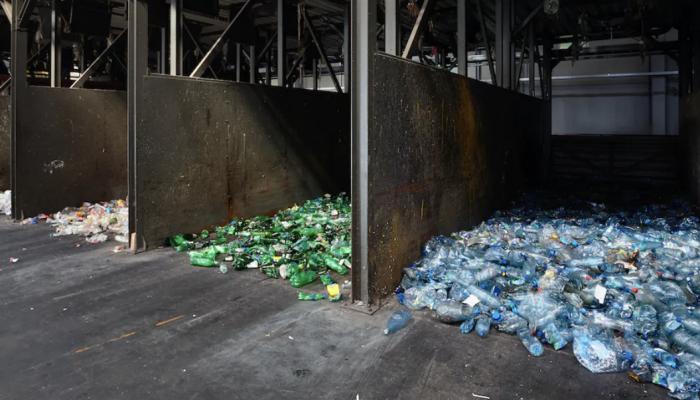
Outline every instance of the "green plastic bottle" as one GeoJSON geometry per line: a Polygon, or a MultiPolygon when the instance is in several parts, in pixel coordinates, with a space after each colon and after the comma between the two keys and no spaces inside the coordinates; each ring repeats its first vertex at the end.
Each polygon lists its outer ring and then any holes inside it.
{"type": "Polygon", "coordinates": [[[330,269],[341,275],[345,275],[349,272],[348,268],[338,262],[337,260],[330,256],[326,256],[325,258],[324,256],[325,265],[330,269]]]}
{"type": "Polygon", "coordinates": [[[194,251],[189,253],[191,265],[199,267],[213,267],[217,265],[217,263],[214,256],[211,256],[208,252],[204,251],[194,251]]]}
{"type": "Polygon", "coordinates": [[[326,286],[334,284],[335,282],[329,274],[322,274],[321,276],[320,274],[320,279],[324,286],[326,286]]]}
{"type": "Polygon", "coordinates": [[[292,287],[299,288],[309,284],[315,281],[317,277],[317,273],[313,271],[305,270],[307,271],[300,271],[291,276],[289,280],[292,287]]]}
{"type": "Polygon", "coordinates": [[[313,293],[299,292],[298,295],[298,300],[303,301],[317,301],[325,299],[325,295],[320,293],[313,293]]]}
{"type": "Polygon", "coordinates": [[[169,238],[169,242],[170,246],[174,248],[177,252],[181,252],[190,250],[195,246],[192,242],[185,239],[184,235],[177,235],[169,238]]]}

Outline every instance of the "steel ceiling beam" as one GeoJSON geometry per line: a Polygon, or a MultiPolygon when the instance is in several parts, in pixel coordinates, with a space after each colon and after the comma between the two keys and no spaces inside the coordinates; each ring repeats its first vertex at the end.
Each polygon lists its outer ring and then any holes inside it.
{"type": "Polygon", "coordinates": [[[244,13],[252,3],[255,0],[247,0],[242,6],[221,35],[217,39],[190,75],[191,78],[199,78],[203,76],[204,72],[211,64],[220,51],[223,46],[233,31],[233,28],[244,13]]]}
{"type": "Polygon", "coordinates": [[[102,67],[109,57],[111,53],[114,49],[123,39],[127,37],[127,30],[124,30],[118,35],[86,69],[79,77],[71,86],[71,88],[80,88],[84,87],[84,85],[97,70],[102,67]]]}
{"type": "Polygon", "coordinates": [[[302,14],[302,15],[305,22],[309,30],[309,32],[322,60],[329,72],[335,88],[338,93],[342,93],[343,92],[335,73],[324,49],[316,34],[315,29],[308,17],[305,7],[302,14]]]}
{"type": "Polygon", "coordinates": [[[402,54],[402,58],[409,58],[415,48],[416,47],[426,25],[427,25],[428,17],[432,8],[433,8],[437,0],[424,0],[410,35],[405,49],[402,54]]]}

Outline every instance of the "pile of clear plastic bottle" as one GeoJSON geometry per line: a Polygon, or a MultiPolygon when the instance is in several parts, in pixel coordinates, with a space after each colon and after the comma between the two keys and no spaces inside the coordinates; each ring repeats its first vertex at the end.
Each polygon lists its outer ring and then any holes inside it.
{"type": "Polygon", "coordinates": [[[542,356],[546,345],[556,350],[570,346],[579,362],[593,373],[626,372],[637,381],[655,383],[668,389],[672,398],[697,400],[700,389],[700,309],[697,304],[700,293],[700,222],[691,207],[681,202],[641,207],[631,212],[609,210],[602,204],[582,203],[564,208],[544,209],[530,196],[508,211],[496,213],[494,217],[472,230],[431,239],[424,247],[421,259],[407,268],[397,295],[400,302],[412,309],[430,309],[441,322],[457,324],[465,335],[473,330],[480,336],[486,336],[491,328],[517,336],[532,356],[542,356]]]}
{"type": "Polygon", "coordinates": [[[4,215],[7,216],[11,215],[11,191],[7,190],[8,191],[0,191],[0,216],[4,215]]]}
{"type": "Polygon", "coordinates": [[[128,243],[128,206],[126,200],[116,200],[108,202],[91,204],[85,202],[80,208],[66,208],[62,211],[51,215],[46,215],[29,219],[24,223],[35,223],[42,219],[55,228],[54,236],[79,235],[85,237],[86,242],[94,244],[106,242],[110,239],[123,243],[128,243]]]}

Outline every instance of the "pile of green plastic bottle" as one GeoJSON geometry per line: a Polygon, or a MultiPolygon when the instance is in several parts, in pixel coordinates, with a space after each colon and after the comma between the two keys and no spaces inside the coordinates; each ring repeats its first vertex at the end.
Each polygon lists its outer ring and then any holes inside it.
{"type": "Polygon", "coordinates": [[[293,287],[298,288],[313,282],[329,271],[344,275],[348,274],[350,265],[351,245],[351,208],[349,200],[345,193],[335,197],[328,195],[282,211],[271,217],[261,216],[246,220],[233,219],[227,226],[218,227],[212,232],[206,230],[197,235],[189,234],[177,235],[169,239],[170,245],[179,252],[187,251],[192,265],[202,267],[219,267],[224,271],[230,267],[235,270],[258,269],[270,277],[288,279],[293,287]]]}

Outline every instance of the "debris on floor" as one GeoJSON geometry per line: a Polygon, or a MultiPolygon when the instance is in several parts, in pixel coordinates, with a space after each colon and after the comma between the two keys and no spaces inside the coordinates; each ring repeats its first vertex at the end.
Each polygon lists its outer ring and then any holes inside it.
{"type": "Polygon", "coordinates": [[[558,350],[572,344],[573,352],[580,363],[594,373],[627,371],[635,381],[655,383],[668,389],[671,396],[680,399],[698,399],[700,380],[700,223],[691,207],[681,202],[641,207],[637,212],[611,211],[602,204],[582,203],[569,208],[548,209],[539,207],[538,198],[528,197],[510,211],[496,213],[494,217],[472,230],[432,239],[424,246],[421,259],[407,268],[397,295],[399,302],[414,310],[429,308],[440,322],[459,324],[463,334],[474,330],[485,337],[490,327],[517,336],[532,356],[542,356],[545,343],[558,350]]]}
{"type": "Polygon", "coordinates": [[[328,275],[331,271],[340,275],[348,275],[350,266],[351,240],[350,226],[351,222],[351,209],[349,199],[344,193],[336,197],[328,195],[282,211],[271,217],[260,216],[246,220],[235,219],[225,226],[217,227],[214,232],[204,231],[197,235],[185,234],[172,237],[168,242],[179,252],[188,251],[192,266],[217,267],[224,273],[230,270],[258,269],[270,277],[287,279],[294,288],[301,288],[320,278],[326,289],[326,293],[313,294],[299,293],[299,300],[317,300],[324,298],[334,301],[340,300],[340,286],[328,275]]]}
{"type": "Polygon", "coordinates": [[[10,216],[11,214],[11,191],[8,190],[4,192],[0,191],[0,215],[10,216]]]}
{"type": "Polygon", "coordinates": [[[128,224],[129,214],[127,202],[121,199],[108,202],[91,204],[86,202],[80,208],[66,208],[62,211],[51,215],[42,215],[24,220],[22,224],[35,224],[42,220],[56,228],[54,236],[80,235],[84,237],[87,242],[93,244],[105,242],[112,239],[120,243],[128,243],[128,224]]]}

